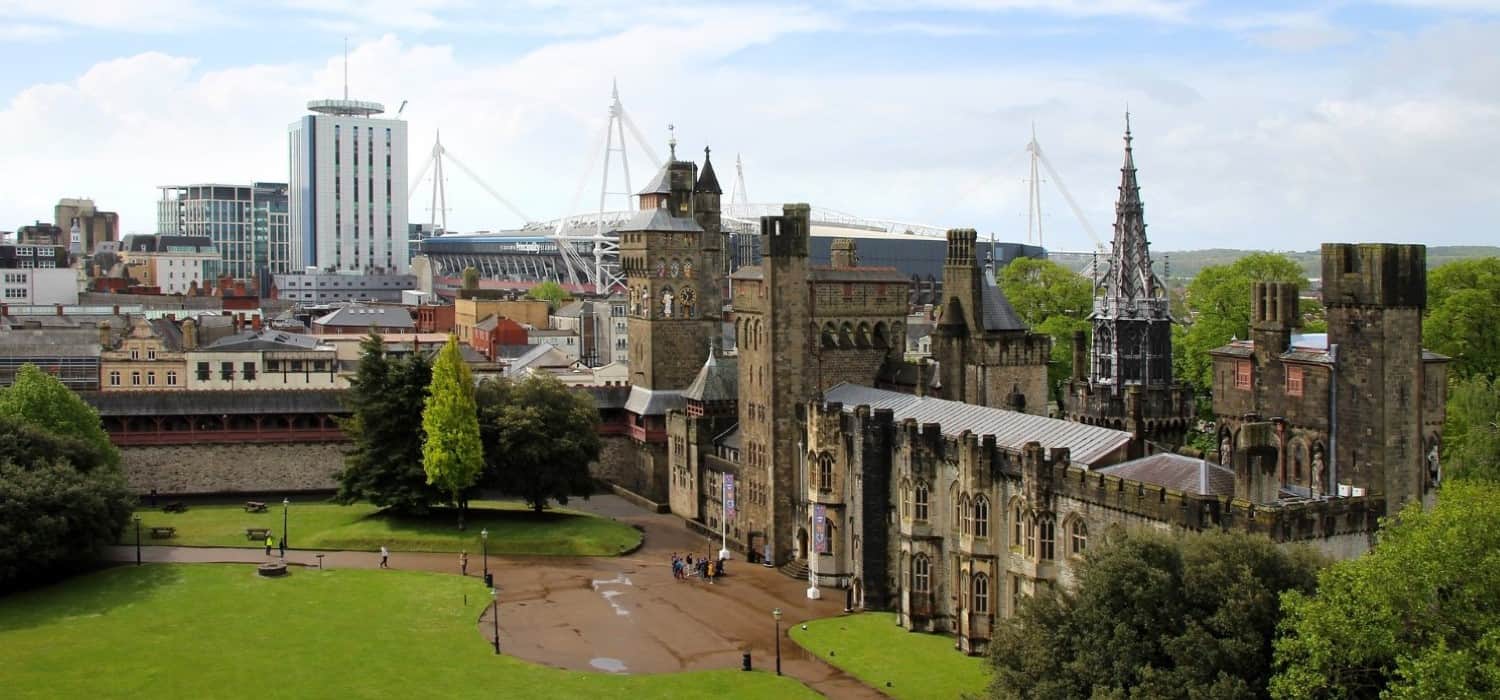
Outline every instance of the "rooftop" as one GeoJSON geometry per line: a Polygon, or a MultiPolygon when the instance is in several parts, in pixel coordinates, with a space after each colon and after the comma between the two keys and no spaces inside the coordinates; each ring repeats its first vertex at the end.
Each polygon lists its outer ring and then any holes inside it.
{"type": "Polygon", "coordinates": [[[1229,468],[1200,459],[1173,453],[1159,453],[1097,470],[1099,473],[1161,486],[1186,493],[1209,496],[1232,496],[1234,491],[1234,474],[1229,468]]]}
{"type": "Polygon", "coordinates": [[[373,326],[383,328],[415,328],[415,324],[409,312],[405,308],[377,306],[346,306],[335,310],[314,320],[313,324],[322,326],[367,328],[373,326]]]}

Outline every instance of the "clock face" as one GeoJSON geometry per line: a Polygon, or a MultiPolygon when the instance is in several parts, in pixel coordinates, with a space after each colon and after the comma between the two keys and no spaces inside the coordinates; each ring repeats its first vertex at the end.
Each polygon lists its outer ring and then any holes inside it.
{"type": "Polygon", "coordinates": [[[683,289],[681,294],[682,298],[685,302],[692,302],[695,298],[695,292],[693,288],[689,287],[683,289]]]}

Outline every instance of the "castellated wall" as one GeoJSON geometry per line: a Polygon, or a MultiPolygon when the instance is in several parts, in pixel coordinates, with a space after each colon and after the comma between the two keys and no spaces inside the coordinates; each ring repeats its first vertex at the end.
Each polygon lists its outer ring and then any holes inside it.
{"type": "Polygon", "coordinates": [[[144,494],[154,489],[163,494],[256,493],[308,490],[332,490],[337,488],[335,474],[343,468],[345,442],[317,443],[233,444],[208,444],[169,446],[122,446],[122,468],[129,487],[133,492],[144,494]]]}
{"type": "Polygon", "coordinates": [[[645,479],[638,466],[634,447],[628,437],[621,435],[600,435],[601,449],[599,459],[590,465],[590,475],[596,479],[613,483],[637,492],[645,486],[645,479]]]}

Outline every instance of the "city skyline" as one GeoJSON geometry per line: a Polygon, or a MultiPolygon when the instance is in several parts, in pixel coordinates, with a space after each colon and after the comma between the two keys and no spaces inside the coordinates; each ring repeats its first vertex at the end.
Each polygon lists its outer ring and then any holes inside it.
{"type": "MultiPolygon", "coordinates": [[[[597,208],[604,122],[612,79],[655,153],[665,157],[668,122],[688,154],[712,145],[727,189],[735,153],[743,156],[751,202],[803,201],[864,216],[977,229],[1016,242],[1026,238],[1026,143],[1032,128],[1106,245],[1119,176],[1122,112],[1133,112],[1136,154],[1152,245],[1157,250],[1223,247],[1309,250],[1309,241],[1400,240],[1442,245],[1493,243],[1500,170],[1487,158],[1500,144],[1500,62],[1489,47],[1500,37],[1500,9],[1484,2],[1325,3],[1308,8],[1143,0],[1050,3],[1017,1],[736,7],[668,3],[646,16],[602,3],[546,3],[496,10],[446,2],[290,5],[275,12],[184,3],[0,5],[0,34],[22,51],[48,57],[0,77],[0,155],[10,165],[0,192],[0,230],[46,218],[59,197],[86,196],[121,216],[121,233],[152,232],[157,186],[178,182],[288,181],[287,125],[305,112],[305,102],[343,94],[343,37],[349,36],[349,96],[405,108],[414,170],[440,127],[445,145],[530,216],[544,219],[597,208]]],[[[450,176],[448,221],[455,230],[506,229],[522,222],[472,182],[450,176]]],[[[1092,246],[1051,182],[1043,188],[1047,246],[1075,250],[1092,246]]],[[[642,152],[634,150],[631,185],[638,190],[653,173],[642,152]]],[[[430,219],[426,182],[410,205],[410,222],[430,219]]]]}

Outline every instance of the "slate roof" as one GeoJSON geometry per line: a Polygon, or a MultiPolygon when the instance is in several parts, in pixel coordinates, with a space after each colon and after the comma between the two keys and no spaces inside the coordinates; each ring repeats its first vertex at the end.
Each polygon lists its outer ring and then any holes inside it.
{"type": "Polygon", "coordinates": [[[180,327],[174,321],[164,318],[159,318],[150,322],[156,336],[161,339],[165,348],[171,351],[178,352],[182,351],[182,335],[180,327]]]}
{"type": "Polygon", "coordinates": [[[523,345],[501,345],[497,347],[496,353],[497,359],[512,359],[520,357],[540,346],[536,344],[525,344],[523,345]]]}
{"type": "Polygon", "coordinates": [[[734,356],[720,358],[712,349],[709,356],[693,381],[682,394],[685,399],[707,403],[737,400],[737,370],[738,358],[734,356]]]}
{"type": "Polygon", "coordinates": [[[42,329],[20,328],[0,332],[0,354],[10,357],[69,357],[98,358],[102,350],[98,343],[98,330],[93,328],[81,329],[42,329]]]}
{"type": "Polygon", "coordinates": [[[475,324],[474,328],[477,330],[492,331],[497,327],[499,319],[496,315],[492,314],[475,324]]]}
{"type": "Polygon", "coordinates": [[[1159,453],[1097,470],[1099,473],[1161,486],[1186,493],[1210,496],[1232,496],[1234,492],[1234,475],[1231,469],[1204,460],[1173,453],[1159,453]]]}
{"type": "Polygon", "coordinates": [[[1025,331],[1029,328],[1019,317],[1008,300],[989,275],[985,273],[981,287],[981,304],[982,308],[981,321],[985,331],[1025,331]]]}
{"type": "Polygon", "coordinates": [[[651,415],[664,415],[667,411],[682,407],[682,391],[652,390],[633,385],[624,407],[628,411],[642,416],[651,415]]]}
{"type": "Polygon", "coordinates": [[[271,413],[349,413],[342,401],[348,390],[264,390],[242,391],[223,390],[197,391],[165,390],[161,391],[99,392],[78,392],[80,396],[103,416],[176,415],[213,415],[271,413]]]}
{"type": "Polygon", "coordinates": [[[809,279],[816,282],[882,282],[906,285],[910,280],[894,267],[867,267],[835,268],[827,266],[812,266],[809,270],[809,279]]]}
{"type": "Polygon", "coordinates": [[[938,422],[944,435],[957,436],[966,430],[979,436],[993,435],[1000,446],[1017,451],[1033,440],[1046,448],[1069,448],[1072,462],[1091,466],[1105,459],[1131,442],[1131,433],[1035,415],[929,397],[922,397],[842,382],[824,393],[824,401],[841,403],[846,412],[852,412],[857,406],[868,405],[873,409],[890,408],[897,422],[910,418],[921,424],[938,422]]]}
{"type": "Polygon", "coordinates": [[[654,208],[636,212],[631,219],[615,228],[616,232],[702,232],[703,230],[693,217],[674,217],[665,208],[654,208]]]}
{"type": "Polygon", "coordinates": [[[671,190],[670,185],[670,168],[673,162],[669,159],[659,170],[645,188],[636,193],[637,195],[656,194],[670,194],[671,190]]]}
{"type": "Polygon", "coordinates": [[[710,160],[709,149],[705,147],[705,155],[704,164],[698,180],[694,188],[694,192],[700,192],[717,194],[722,195],[722,191],[710,160]]]}
{"type": "MultiPolygon", "coordinates": [[[[1288,361],[1327,364],[1331,364],[1333,360],[1329,350],[1328,335],[1324,333],[1305,333],[1291,335],[1289,349],[1280,355],[1280,359],[1288,361]]],[[[1234,339],[1229,344],[1211,350],[1209,354],[1232,357],[1248,358],[1253,356],[1254,341],[1234,339]]],[[[1422,361],[1427,362],[1446,362],[1452,358],[1424,349],[1422,353],[1422,361]]]]}
{"type": "Polygon", "coordinates": [[[315,325],[349,328],[366,328],[373,326],[384,328],[415,328],[415,323],[409,312],[402,308],[377,306],[344,306],[314,320],[315,325]]]}
{"type": "Polygon", "coordinates": [[[205,347],[201,347],[198,351],[207,352],[289,351],[308,351],[321,349],[319,339],[313,336],[268,329],[258,331],[248,330],[222,338],[205,347]]]}
{"type": "Polygon", "coordinates": [[[740,427],[737,422],[733,427],[718,436],[714,439],[715,444],[736,450],[740,450],[742,446],[742,437],[740,427]]]}

